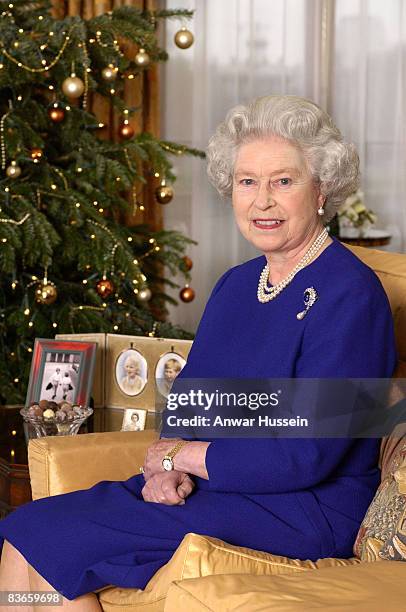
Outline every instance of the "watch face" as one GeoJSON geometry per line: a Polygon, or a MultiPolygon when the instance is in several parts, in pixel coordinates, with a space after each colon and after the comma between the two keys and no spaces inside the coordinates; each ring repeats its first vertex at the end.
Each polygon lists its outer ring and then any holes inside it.
{"type": "Polygon", "coordinates": [[[162,463],[164,470],[168,471],[172,471],[173,469],[173,461],[169,458],[164,458],[162,462],[162,463]]]}

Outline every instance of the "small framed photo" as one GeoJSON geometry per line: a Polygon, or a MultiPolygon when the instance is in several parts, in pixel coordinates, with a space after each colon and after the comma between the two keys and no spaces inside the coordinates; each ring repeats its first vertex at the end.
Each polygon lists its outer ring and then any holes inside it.
{"type": "Polygon", "coordinates": [[[145,429],[147,411],[142,409],[125,409],[124,412],[122,424],[121,431],[141,431],[145,429]]]}
{"type": "Polygon", "coordinates": [[[155,370],[155,380],[159,393],[165,397],[169,394],[174,381],[185,365],[186,361],[181,355],[172,351],[170,351],[163,354],[158,361],[155,370]]]}
{"type": "Polygon", "coordinates": [[[115,368],[115,373],[117,385],[124,394],[128,396],[134,396],[139,395],[143,391],[148,379],[148,366],[147,361],[140,351],[133,348],[128,348],[120,353],[116,361],[115,368]]]}
{"type": "Polygon", "coordinates": [[[29,382],[26,399],[26,407],[43,399],[59,402],[65,400],[71,403],[84,406],[88,406],[92,386],[97,343],[91,342],[69,341],[46,339],[35,339],[29,382]]]}

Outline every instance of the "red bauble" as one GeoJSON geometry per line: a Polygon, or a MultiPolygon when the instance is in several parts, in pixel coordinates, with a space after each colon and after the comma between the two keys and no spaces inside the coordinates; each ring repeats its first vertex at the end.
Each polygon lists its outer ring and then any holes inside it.
{"type": "Polygon", "coordinates": [[[183,259],[183,261],[187,270],[189,271],[191,270],[193,266],[193,262],[190,257],[186,256],[184,256],[183,259]]]}
{"type": "Polygon", "coordinates": [[[103,298],[108,297],[114,290],[114,286],[113,282],[108,279],[102,278],[104,279],[99,280],[96,285],[96,290],[99,296],[103,298]]]}
{"type": "Polygon", "coordinates": [[[195,293],[194,289],[188,286],[186,286],[181,290],[179,295],[181,300],[186,303],[192,302],[195,297],[195,293]]]}

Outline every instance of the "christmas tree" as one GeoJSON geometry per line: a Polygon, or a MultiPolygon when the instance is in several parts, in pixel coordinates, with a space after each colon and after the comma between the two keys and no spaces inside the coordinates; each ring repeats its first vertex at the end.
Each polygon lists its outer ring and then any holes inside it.
{"type": "MultiPolygon", "coordinates": [[[[192,263],[184,253],[191,240],[174,231],[154,230],[144,222],[129,224],[145,206],[141,197],[146,188],[152,189],[158,202],[167,203],[173,197],[170,155],[203,153],[174,143],[161,141],[150,133],[136,131],[131,123],[140,108],[125,106],[121,93],[132,79],[140,79],[151,66],[169,57],[157,43],[157,26],[163,18],[191,18],[191,11],[143,11],[126,6],[89,20],[77,16],[54,19],[49,1],[0,0],[0,134],[1,138],[0,215],[0,397],[1,403],[18,403],[24,399],[35,337],[52,338],[57,333],[103,332],[185,338],[191,336],[166,321],[167,286],[178,286],[171,280],[180,270],[188,281],[192,263]],[[120,119],[117,138],[111,140],[103,135],[104,126],[90,108],[96,95],[112,106],[113,114],[120,119]],[[136,48],[134,54],[124,52],[126,44],[136,48]]],[[[179,32],[178,43],[185,48],[193,41],[192,34],[184,28],[179,32]]],[[[181,296],[186,302],[193,298],[193,290],[186,285],[181,296]]]]}

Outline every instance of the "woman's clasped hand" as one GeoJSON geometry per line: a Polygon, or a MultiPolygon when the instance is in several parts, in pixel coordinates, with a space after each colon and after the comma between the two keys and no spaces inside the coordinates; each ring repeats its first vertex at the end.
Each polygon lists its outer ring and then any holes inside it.
{"type": "Polygon", "coordinates": [[[185,500],[192,492],[195,486],[193,481],[188,474],[174,470],[170,472],[163,472],[155,474],[148,479],[142,490],[142,494],[144,501],[164,504],[169,505],[180,505],[185,504],[185,500]]]}
{"type": "Polygon", "coordinates": [[[209,442],[193,441],[184,442],[173,457],[173,470],[165,471],[162,460],[182,441],[177,438],[160,438],[150,445],[146,454],[143,468],[143,472],[146,483],[142,490],[143,499],[148,502],[153,502],[171,505],[181,505],[192,492],[195,486],[191,476],[192,475],[207,479],[208,475],[206,467],[206,455],[209,442]]]}

